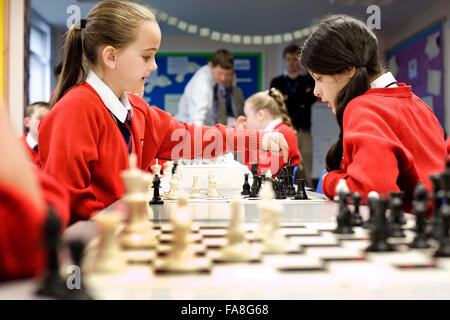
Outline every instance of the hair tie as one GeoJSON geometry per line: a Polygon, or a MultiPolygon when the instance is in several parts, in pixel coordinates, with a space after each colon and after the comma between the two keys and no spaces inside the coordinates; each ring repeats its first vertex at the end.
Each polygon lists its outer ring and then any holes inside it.
{"type": "Polygon", "coordinates": [[[268,92],[269,96],[273,97],[274,99],[275,97],[275,93],[274,95],[275,87],[274,89],[273,87],[269,89],[268,92]]]}
{"type": "Polygon", "coordinates": [[[80,25],[81,29],[84,29],[86,27],[87,21],[87,20],[83,18],[83,19],[80,20],[80,25]]]}

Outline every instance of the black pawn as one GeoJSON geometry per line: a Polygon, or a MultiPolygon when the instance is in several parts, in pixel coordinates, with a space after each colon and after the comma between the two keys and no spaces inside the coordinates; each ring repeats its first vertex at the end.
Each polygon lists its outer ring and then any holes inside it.
{"type": "Polygon", "coordinates": [[[42,296],[46,296],[58,299],[66,299],[68,295],[68,289],[65,280],[61,277],[59,272],[58,249],[60,242],[60,234],[62,226],[60,219],[54,211],[53,208],[50,208],[44,225],[45,243],[47,251],[47,264],[48,272],[41,286],[36,293],[42,296]]]}
{"type": "MultiPolygon", "coordinates": [[[[84,247],[84,243],[80,240],[76,240],[69,242],[69,246],[70,252],[72,258],[73,264],[77,266],[81,269],[83,255],[84,247]]],[[[73,300],[92,300],[92,298],[87,291],[85,285],[83,281],[83,277],[81,277],[81,285],[80,289],[75,288],[69,291],[69,298],[73,300]]]]}
{"type": "Polygon", "coordinates": [[[161,197],[159,191],[161,181],[158,175],[155,175],[153,182],[153,184],[154,194],[152,199],[149,203],[152,205],[161,204],[165,203],[164,202],[161,197]]]}
{"type": "Polygon", "coordinates": [[[248,181],[249,175],[248,173],[243,176],[245,176],[245,180],[243,185],[242,188],[243,188],[241,194],[245,196],[250,194],[250,185],[248,181]]]}
{"type": "Polygon", "coordinates": [[[398,214],[398,219],[397,223],[400,223],[400,225],[405,225],[406,223],[406,219],[403,210],[403,201],[404,193],[403,191],[399,191],[397,192],[390,192],[389,194],[391,198],[391,208],[392,206],[392,201],[393,199],[397,199],[400,201],[395,200],[394,203],[398,205],[401,203],[401,207],[398,209],[399,216],[398,214]]]}
{"type": "Polygon", "coordinates": [[[432,196],[434,207],[432,220],[427,224],[425,232],[429,238],[437,239],[440,236],[442,224],[442,220],[440,214],[440,210],[443,200],[445,197],[445,191],[441,190],[441,174],[437,174],[429,177],[432,182],[433,186],[433,191],[432,196]]]}
{"type": "Polygon", "coordinates": [[[391,226],[390,231],[390,236],[396,238],[401,238],[405,237],[405,235],[401,227],[403,223],[404,219],[405,221],[403,210],[402,208],[403,204],[401,199],[397,197],[395,197],[391,199],[390,208],[390,214],[389,221],[391,226]]]}
{"type": "Polygon", "coordinates": [[[363,221],[359,211],[361,200],[362,199],[360,194],[357,192],[355,192],[355,193],[351,195],[351,197],[354,207],[354,211],[352,215],[352,219],[351,222],[353,226],[361,226],[363,223],[363,221]]]}
{"type": "Polygon", "coordinates": [[[291,197],[296,196],[295,188],[293,184],[294,167],[291,163],[291,159],[289,159],[288,165],[284,166],[286,167],[286,184],[287,182],[286,189],[286,196],[291,197]]]}
{"type": "Polygon", "coordinates": [[[415,229],[416,235],[413,241],[409,246],[411,248],[429,248],[430,246],[427,241],[427,237],[425,232],[426,220],[426,204],[422,201],[414,201],[413,211],[415,215],[416,219],[416,225],[415,229]]]}
{"type": "Polygon", "coordinates": [[[439,242],[439,246],[434,255],[436,257],[450,257],[450,237],[449,233],[450,223],[450,207],[448,204],[444,204],[441,208],[440,211],[440,215],[442,219],[442,228],[440,229],[442,233],[440,234],[438,238],[439,242]]]}
{"type": "Polygon", "coordinates": [[[368,252],[388,252],[394,250],[393,246],[387,242],[389,235],[389,228],[387,224],[386,215],[386,211],[388,207],[388,201],[385,197],[381,197],[377,201],[377,209],[376,220],[374,224],[371,229],[370,235],[371,243],[366,250],[368,252]]]}
{"type": "Polygon", "coordinates": [[[305,185],[305,179],[298,178],[296,179],[297,187],[297,192],[295,198],[295,200],[309,200],[309,199],[306,192],[305,185]]]}
{"type": "Polygon", "coordinates": [[[340,192],[339,195],[339,211],[336,219],[337,221],[337,227],[333,232],[333,233],[340,234],[350,234],[354,233],[351,222],[351,213],[347,203],[347,199],[349,195],[348,193],[344,192],[340,192]]]}
{"type": "Polygon", "coordinates": [[[369,218],[364,222],[363,223],[362,227],[365,229],[371,229],[375,222],[376,218],[376,214],[378,202],[377,198],[372,197],[368,197],[367,200],[367,204],[369,208],[369,218]]]}

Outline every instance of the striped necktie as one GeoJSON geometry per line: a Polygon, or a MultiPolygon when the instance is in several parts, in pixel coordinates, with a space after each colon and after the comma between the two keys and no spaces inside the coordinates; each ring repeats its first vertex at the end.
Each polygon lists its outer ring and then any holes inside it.
{"type": "Polygon", "coordinates": [[[131,122],[131,114],[130,109],[127,114],[127,116],[125,122],[123,123],[119,121],[117,121],[117,123],[127,145],[129,154],[131,154],[132,148],[132,144],[131,131],[132,133],[131,127],[132,123],[131,122]]]}

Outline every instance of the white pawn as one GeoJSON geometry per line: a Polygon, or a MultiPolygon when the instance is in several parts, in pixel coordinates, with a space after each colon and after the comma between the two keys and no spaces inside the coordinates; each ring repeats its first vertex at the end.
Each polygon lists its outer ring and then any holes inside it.
{"type": "Polygon", "coordinates": [[[258,204],[260,220],[259,229],[257,233],[258,237],[263,239],[270,231],[271,227],[271,216],[272,214],[271,207],[275,205],[274,201],[275,197],[275,194],[273,190],[272,184],[270,181],[266,181],[262,186],[260,191],[259,196],[261,200],[259,204],[258,204]]]}
{"type": "Polygon", "coordinates": [[[339,193],[341,192],[350,193],[350,191],[347,184],[345,179],[340,179],[335,189],[336,194],[333,200],[338,201],[339,199],[339,193]]]}
{"type": "Polygon", "coordinates": [[[174,162],[172,161],[166,161],[164,165],[163,177],[166,178],[171,178],[172,176],[172,169],[174,165],[174,162]]]}
{"type": "Polygon", "coordinates": [[[219,198],[219,194],[216,189],[216,186],[217,182],[215,177],[213,173],[211,171],[208,176],[208,183],[209,181],[208,188],[208,192],[207,194],[209,198],[219,198]]]}
{"type": "Polygon", "coordinates": [[[191,198],[201,198],[202,196],[200,192],[200,188],[198,184],[198,176],[194,176],[193,179],[193,183],[191,192],[190,197],[191,198]]]}
{"type": "Polygon", "coordinates": [[[180,195],[180,191],[179,182],[177,175],[173,175],[172,178],[169,183],[170,185],[170,189],[168,195],[168,199],[171,200],[175,200],[179,199],[180,195]]]}

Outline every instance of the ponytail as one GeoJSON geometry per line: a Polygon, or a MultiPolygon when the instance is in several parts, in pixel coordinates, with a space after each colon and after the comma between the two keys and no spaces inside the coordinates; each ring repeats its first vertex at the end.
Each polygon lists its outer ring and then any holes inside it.
{"type": "MultiPolygon", "coordinates": [[[[297,130],[296,129],[293,125],[286,106],[283,95],[282,94],[279,90],[272,88],[269,91],[269,95],[274,98],[278,106],[279,112],[281,116],[283,123],[287,125],[293,130],[295,134],[297,134],[297,130]]],[[[271,114],[275,115],[277,114],[275,111],[271,114]]]]}
{"type": "Polygon", "coordinates": [[[61,97],[71,88],[78,83],[85,81],[86,73],[83,63],[83,49],[81,29],[80,24],[74,24],[66,34],[66,38],[64,48],[64,55],[62,63],[62,68],[60,77],[56,87],[54,96],[50,104],[51,109],[61,97]]]}

